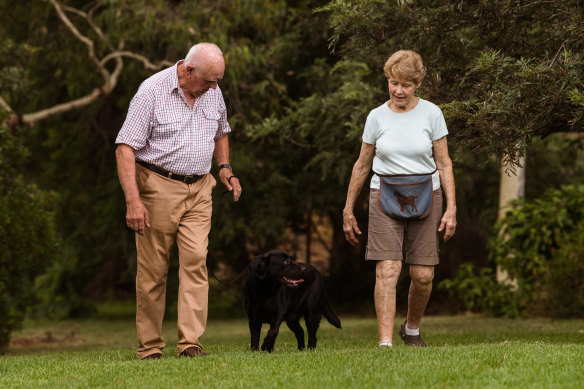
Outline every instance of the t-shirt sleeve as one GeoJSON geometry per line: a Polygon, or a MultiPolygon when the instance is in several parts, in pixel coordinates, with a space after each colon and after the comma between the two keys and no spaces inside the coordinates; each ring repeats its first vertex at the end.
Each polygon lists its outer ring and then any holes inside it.
{"type": "Polygon", "coordinates": [[[447,135],[448,135],[448,131],[444,117],[442,111],[437,107],[432,113],[432,141],[435,141],[447,135]]]}
{"type": "Polygon", "coordinates": [[[364,142],[371,145],[375,145],[379,134],[379,126],[378,122],[372,113],[370,113],[367,118],[362,139],[364,142]]]}
{"type": "Polygon", "coordinates": [[[116,144],[126,144],[136,150],[139,150],[146,146],[147,140],[151,135],[154,113],[154,100],[153,95],[138,92],[131,101],[125,121],[115,141],[116,144]]]}

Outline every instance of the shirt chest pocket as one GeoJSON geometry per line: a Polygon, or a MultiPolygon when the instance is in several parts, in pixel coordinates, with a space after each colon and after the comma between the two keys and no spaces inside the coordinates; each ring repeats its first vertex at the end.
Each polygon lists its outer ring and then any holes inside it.
{"type": "Polygon", "coordinates": [[[176,137],[180,132],[185,120],[184,113],[179,110],[165,110],[161,109],[155,111],[155,120],[153,124],[153,134],[154,138],[163,139],[171,139],[176,137]]]}
{"type": "Polygon", "coordinates": [[[220,115],[217,109],[205,107],[203,108],[202,123],[202,129],[205,135],[214,138],[217,132],[219,123],[220,115]]]}

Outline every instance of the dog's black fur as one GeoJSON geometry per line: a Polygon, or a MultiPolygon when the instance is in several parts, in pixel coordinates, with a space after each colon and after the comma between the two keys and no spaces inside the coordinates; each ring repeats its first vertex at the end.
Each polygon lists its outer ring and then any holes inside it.
{"type": "Polygon", "coordinates": [[[249,326],[251,337],[251,350],[258,350],[262,323],[270,324],[270,328],[261,346],[262,351],[272,352],[281,322],[285,321],[296,337],[299,350],[303,350],[305,346],[303,329],[300,325],[300,318],[304,317],[308,335],[308,349],[315,349],[317,341],[316,334],[322,315],[335,327],[341,328],[341,323],[328,302],[323,280],[319,272],[311,264],[295,262],[288,253],[278,250],[274,250],[258,256],[251,262],[246,277],[243,282],[243,303],[249,319],[249,326]]]}

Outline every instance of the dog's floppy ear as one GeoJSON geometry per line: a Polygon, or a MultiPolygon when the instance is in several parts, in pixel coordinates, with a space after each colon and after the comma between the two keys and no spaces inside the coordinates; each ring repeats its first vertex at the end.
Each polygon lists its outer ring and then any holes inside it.
{"type": "Polygon", "coordinates": [[[261,280],[265,279],[267,275],[269,267],[269,259],[270,253],[266,253],[261,255],[256,256],[250,264],[251,273],[261,280]]]}

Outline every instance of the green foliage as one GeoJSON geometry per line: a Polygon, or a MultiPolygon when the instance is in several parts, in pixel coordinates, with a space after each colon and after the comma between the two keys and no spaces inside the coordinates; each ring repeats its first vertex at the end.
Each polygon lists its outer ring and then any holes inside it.
{"type": "Polygon", "coordinates": [[[433,101],[443,105],[449,128],[458,145],[475,151],[484,150],[501,158],[506,155],[513,163],[525,152],[526,146],[533,137],[564,131],[582,131],[584,123],[584,111],[579,103],[584,81],[583,41],[577,31],[584,30],[584,15],[581,2],[557,0],[522,5],[518,2],[424,0],[412,2],[365,0],[352,1],[334,0],[318,10],[328,14],[332,29],[331,44],[349,57],[365,58],[377,68],[381,67],[387,56],[399,49],[413,49],[421,54],[428,71],[421,93],[433,101]]]}
{"type": "Polygon", "coordinates": [[[515,160],[525,153],[527,146],[534,136],[545,136],[556,131],[576,131],[580,129],[584,112],[574,96],[576,90],[584,85],[583,60],[581,55],[565,51],[550,68],[549,64],[521,58],[516,60],[496,52],[482,54],[474,63],[461,84],[471,83],[479,93],[464,101],[453,102],[445,105],[445,114],[452,124],[451,128],[461,130],[467,140],[464,144],[472,150],[479,150],[487,144],[491,152],[499,156],[506,155],[509,160],[515,160]],[[540,98],[543,92],[546,98],[540,98]]]}
{"type": "Polygon", "coordinates": [[[499,283],[496,279],[495,273],[491,268],[485,267],[476,274],[476,266],[471,263],[465,263],[460,266],[458,272],[454,278],[443,280],[439,285],[440,289],[446,291],[452,303],[462,303],[465,309],[475,312],[479,312],[495,316],[502,316],[514,318],[520,315],[520,307],[515,298],[515,295],[511,286],[506,284],[499,283]]]}
{"type": "Polygon", "coordinates": [[[549,264],[549,272],[546,276],[543,285],[543,296],[546,297],[545,304],[546,313],[553,317],[582,317],[584,310],[584,271],[584,232],[584,223],[581,219],[573,233],[566,237],[559,249],[554,252],[549,264]]]}
{"type": "MultiPolygon", "coordinates": [[[[442,106],[449,128],[458,189],[460,228],[454,244],[441,248],[444,258],[439,277],[452,275],[460,263],[470,259],[479,266],[486,262],[485,243],[496,212],[496,166],[491,155],[516,157],[525,151],[535,137],[558,131],[581,130],[583,121],[582,48],[583,15],[580,1],[521,2],[424,0],[414,1],[347,0],[279,1],[114,0],[103,2],[78,0],[65,2],[83,12],[65,11],[80,32],[95,42],[95,53],[100,57],[115,47],[143,55],[154,62],[164,59],[174,63],[197,41],[215,41],[223,50],[228,64],[222,86],[233,131],[230,136],[232,164],[245,189],[240,203],[214,201],[214,215],[222,214],[222,224],[213,226],[209,245],[217,261],[241,270],[256,253],[287,242],[283,232],[308,233],[310,216],[326,217],[333,224],[329,286],[338,300],[352,305],[370,299],[373,273],[362,261],[364,245],[350,249],[342,234],[340,216],[351,168],[358,154],[362,130],[367,112],[387,99],[385,79],[381,69],[387,56],[399,48],[414,49],[421,53],[429,73],[419,94],[442,106]],[[92,25],[107,37],[103,41],[92,25]]],[[[124,224],[125,204],[115,171],[114,142],[131,98],[142,81],[154,72],[127,56],[115,90],[84,109],[71,111],[31,128],[19,128],[31,156],[16,171],[54,196],[57,229],[64,238],[58,258],[35,283],[46,313],[57,317],[83,314],[92,300],[133,297],[135,260],[134,236],[124,224]]],[[[87,47],[66,28],[49,2],[0,2],[0,12],[6,22],[0,25],[0,88],[2,97],[19,114],[33,112],[83,96],[104,81],[87,54],[87,47]]],[[[559,161],[539,166],[555,186],[565,182],[560,175],[578,172],[559,161]]],[[[365,189],[355,208],[361,228],[366,231],[367,194],[365,189]]],[[[574,144],[557,143],[564,157],[574,144]]],[[[574,162],[582,155],[570,150],[574,162]]],[[[105,65],[113,71],[113,59],[105,65]]],[[[218,186],[216,199],[224,188],[218,186]]]]}
{"type": "MultiPolygon", "coordinates": [[[[51,198],[35,186],[25,184],[22,178],[17,172],[18,165],[25,156],[25,150],[20,139],[12,134],[4,125],[0,124],[0,319],[0,351],[7,345],[12,331],[20,327],[25,314],[34,301],[33,288],[35,277],[43,272],[47,265],[53,261],[58,249],[54,226],[53,215],[49,210],[51,198]]],[[[6,121],[5,112],[0,112],[0,122],[6,121]]]]}
{"type": "Polygon", "coordinates": [[[584,252],[581,244],[584,239],[584,185],[567,185],[557,189],[549,190],[536,199],[516,201],[506,216],[496,227],[498,234],[489,241],[490,260],[507,272],[512,282],[503,284],[497,282],[494,272],[489,268],[483,268],[477,275],[472,264],[463,265],[454,279],[443,281],[440,286],[449,293],[454,300],[462,302],[467,309],[502,316],[514,317],[520,314],[534,314],[558,317],[582,317],[584,310],[584,289],[582,285],[584,252]]]}
{"type": "Polygon", "coordinates": [[[12,39],[6,38],[0,41],[0,70],[0,90],[7,94],[10,101],[14,101],[26,92],[30,92],[28,87],[29,77],[26,69],[14,63],[23,63],[29,60],[36,50],[26,44],[22,45],[17,45],[12,39]]]}
{"type": "MultiPolygon", "coordinates": [[[[368,112],[376,103],[377,92],[364,80],[372,74],[365,63],[342,61],[331,67],[321,60],[316,62],[300,77],[310,79],[310,83],[315,85],[312,95],[291,104],[284,116],[277,118],[273,115],[251,129],[247,132],[252,140],[270,141],[279,144],[278,154],[283,147],[291,150],[303,169],[297,172],[303,176],[302,181],[326,182],[330,180],[332,184],[344,184],[351,171],[355,155],[359,150],[362,127],[368,112]]],[[[330,195],[325,191],[319,191],[313,195],[323,194],[327,199],[330,195]]]]}
{"type": "Polygon", "coordinates": [[[503,221],[497,225],[498,234],[492,241],[490,246],[491,258],[509,272],[512,278],[517,278],[521,285],[525,283],[530,292],[540,286],[534,283],[541,275],[546,273],[549,267],[549,263],[555,251],[561,247],[578,228],[578,223],[584,215],[584,185],[567,185],[558,190],[552,190],[544,193],[541,197],[531,201],[518,201],[513,204],[513,209],[507,213],[503,221]]]}
{"type": "MultiPolygon", "coordinates": [[[[584,185],[568,185],[556,190],[551,190],[534,200],[515,203],[512,210],[507,213],[505,219],[497,226],[498,234],[490,243],[490,254],[493,261],[501,265],[518,284],[518,292],[526,309],[544,314],[551,307],[546,301],[551,289],[557,286],[548,277],[553,270],[555,282],[559,281],[557,271],[572,267],[567,264],[572,260],[582,261],[573,257],[576,253],[570,254],[564,246],[571,247],[576,242],[581,242],[581,221],[584,215],[584,185]],[[555,267],[556,260],[564,264],[559,269],[555,267]]],[[[581,297],[576,290],[564,297],[568,305],[581,297]]],[[[573,276],[579,276],[578,272],[563,274],[560,278],[564,278],[567,284],[573,284],[571,280],[573,276]]]]}
{"type": "MultiPolygon", "coordinates": [[[[264,0],[223,2],[209,1],[116,1],[98,3],[82,1],[67,4],[84,12],[65,12],[81,33],[95,42],[96,55],[102,56],[112,48],[121,47],[125,50],[143,55],[153,62],[165,59],[173,63],[183,57],[192,44],[202,41],[216,42],[225,52],[227,71],[221,87],[227,103],[231,127],[232,163],[245,188],[245,195],[237,205],[222,203],[223,222],[211,232],[210,247],[218,261],[242,268],[258,251],[278,245],[286,228],[299,229],[305,216],[301,209],[286,210],[297,201],[290,190],[296,184],[286,173],[272,168],[273,152],[267,152],[261,144],[249,144],[244,130],[260,122],[267,116],[282,114],[293,99],[307,94],[308,89],[301,77],[301,71],[318,57],[330,58],[323,45],[326,40],[325,15],[314,16],[311,11],[323,1],[302,1],[291,4],[264,0]],[[91,15],[93,24],[108,38],[102,41],[83,15],[91,15]]],[[[44,122],[42,126],[22,129],[31,156],[21,170],[28,179],[56,193],[57,227],[64,238],[61,255],[37,282],[37,290],[45,305],[43,312],[55,317],[79,315],[89,311],[92,300],[107,298],[132,298],[134,285],[135,257],[134,237],[124,224],[125,204],[115,171],[114,140],[123,122],[130,99],[142,81],[153,73],[133,59],[124,58],[124,69],[112,94],[81,110],[72,111],[44,122]]],[[[15,47],[38,47],[38,51],[19,62],[14,55],[3,57],[3,61],[25,74],[27,93],[21,87],[13,98],[2,91],[2,95],[18,114],[32,112],[82,96],[103,82],[87,54],[87,47],[73,36],[58,18],[52,5],[47,3],[11,4],[0,2],[0,11],[9,22],[0,26],[0,36],[10,36],[15,47]]],[[[307,200],[302,198],[298,200],[299,208],[307,200]]],[[[216,200],[215,215],[220,206],[216,200]]],[[[113,61],[106,65],[113,70],[113,61]]]]}
{"type": "Polygon", "coordinates": [[[525,189],[525,196],[529,199],[534,199],[540,196],[544,192],[552,188],[558,188],[565,183],[578,184],[584,184],[584,136],[581,134],[569,134],[561,133],[559,134],[552,134],[544,139],[534,139],[528,149],[528,153],[526,171],[526,181],[528,184],[525,189]]]}

